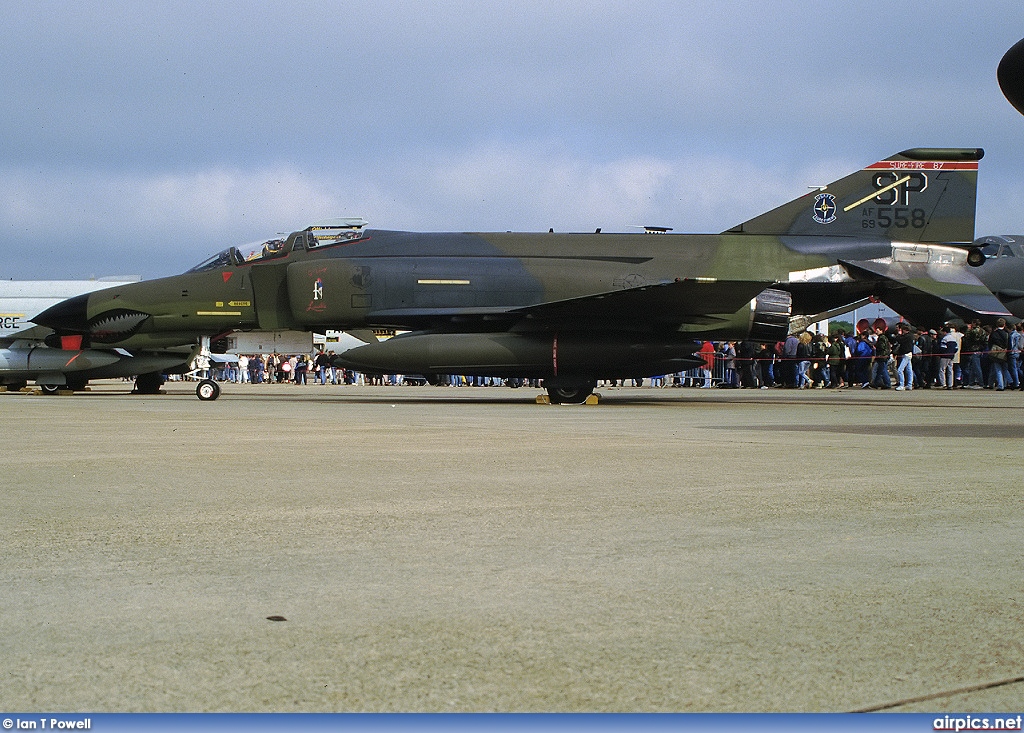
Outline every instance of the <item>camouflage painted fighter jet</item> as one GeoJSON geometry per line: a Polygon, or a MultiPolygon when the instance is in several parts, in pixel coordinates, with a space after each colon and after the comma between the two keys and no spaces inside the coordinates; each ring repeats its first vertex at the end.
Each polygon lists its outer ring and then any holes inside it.
{"type": "MultiPolygon", "coordinates": [[[[1005,310],[964,263],[985,259],[972,248],[978,163],[984,152],[977,149],[911,149],[895,155],[717,235],[502,233],[414,233],[368,229],[361,219],[334,219],[265,243],[250,253],[231,247],[183,274],[73,298],[33,319],[63,334],[80,334],[89,344],[154,349],[238,330],[393,329],[402,334],[338,354],[338,365],[371,372],[542,378],[553,402],[583,402],[600,379],[642,377],[679,371],[696,365],[695,341],[728,339],[782,340],[792,327],[868,297],[876,297],[918,323],[940,322],[949,316],[1005,316],[1005,310]]],[[[198,387],[200,398],[214,399],[219,391],[211,382],[198,387]]]]}

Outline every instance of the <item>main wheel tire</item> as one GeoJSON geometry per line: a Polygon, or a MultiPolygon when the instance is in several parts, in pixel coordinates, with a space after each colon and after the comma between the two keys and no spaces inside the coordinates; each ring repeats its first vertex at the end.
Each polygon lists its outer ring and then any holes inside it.
{"type": "Polygon", "coordinates": [[[44,395],[56,395],[60,391],[61,387],[60,385],[45,384],[39,385],[41,390],[44,395]]]}
{"type": "Polygon", "coordinates": [[[565,385],[546,387],[551,404],[583,404],[593,392],[593,386],[589,385],[579,385],[563,384],[565,385]]]}
{"type": "Polygon", "coordinates": [[[135,393],[145,395],[158,395],[163,384],[163,375],[159,373],[146,373],[137,375],[135,382],[135,393]]]}
{"type": "Polygon", "coordinates": [[[220,395],[221,390],[219,386],[215,381],[208,379],[204,379],[199,382],[196,388],[196,396],[202,401],[212,401],[217,399],[220,395]]]}
{"type": "Polygon", "coordinates": [[[85,390],[88,384],[88,379],[79,377],[67,377],[67,388],[73,391],[81,391],[85,390]]]}

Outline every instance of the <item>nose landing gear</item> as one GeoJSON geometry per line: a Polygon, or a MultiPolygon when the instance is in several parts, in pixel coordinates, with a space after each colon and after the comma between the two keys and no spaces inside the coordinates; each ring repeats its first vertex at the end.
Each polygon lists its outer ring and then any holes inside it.
{"type": "Polygon", "coordinates": [[[203,379],[198,384],[196,388],[196,396],[202,401],[212,401],[217,399],[220,395],[221,391],[220,387],[215,381],[208,379],[203,379]]]}

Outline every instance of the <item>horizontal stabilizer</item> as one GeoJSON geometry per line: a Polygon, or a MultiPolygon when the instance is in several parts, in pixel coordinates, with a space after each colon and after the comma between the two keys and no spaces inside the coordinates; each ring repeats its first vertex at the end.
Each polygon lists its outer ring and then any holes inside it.
{"type": "Polygon", "coordinates": [[[980,317],[986,320],[1011,315],[1000,302],[974,274],[962,267],[931,263],[889,262],[869,261],[840,261],[855,279],[865,277],[882,277],[888,286],[878,295],[886,304],[912,321],[945,321],[941,314],[947,309],[963,319],[980,317]]]}

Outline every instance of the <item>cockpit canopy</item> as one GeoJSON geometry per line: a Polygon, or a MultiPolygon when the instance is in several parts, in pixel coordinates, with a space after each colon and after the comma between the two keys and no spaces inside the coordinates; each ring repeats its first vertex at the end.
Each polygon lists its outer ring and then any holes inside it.
{"type": "Polygon", "coordinates": [[[987,259],[1010,257],[1024,258],[1024,235],[994,235],[977,238],[973,244],[980,249],[987,259]]]}
{"type": "Polygon", "coordinates": [[[349,217],[324,220],[291,235],[280,234],[270,238],[239,246],[233,246],[221,251],[186,272],[192,273],[202,272],[264,261],[283,256],[296,249],[313,249],[345,243],[360,238],[368,222],[359,217],[349,217]]]}

